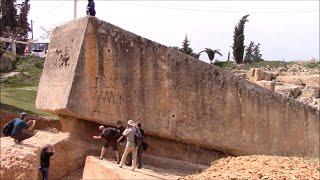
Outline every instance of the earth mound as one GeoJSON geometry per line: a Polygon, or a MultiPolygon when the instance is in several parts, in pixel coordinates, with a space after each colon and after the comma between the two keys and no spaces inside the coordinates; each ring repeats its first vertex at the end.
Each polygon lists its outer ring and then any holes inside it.
{"type": "Polygon", "coordinates": [[[229,157],[220,159],[212,163],[211,167],[199,174],[187,176],[181,179],[188,180],[225,179],[233,179],[231,180],[240,179],[319,179],[320,175],[320,168],[319,159],[307,159],[295,157],[268,156],[263,155],[252,155],[254,156],[249,156],[229,157]]]}

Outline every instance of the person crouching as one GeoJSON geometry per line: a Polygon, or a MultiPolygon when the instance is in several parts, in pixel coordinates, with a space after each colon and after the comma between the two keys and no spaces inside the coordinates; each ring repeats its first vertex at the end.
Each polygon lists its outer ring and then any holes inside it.
{"type": "Polygon", "coordinates": [[[15,143],[19,143],[24,140],[29,138],[32,137],[33,133],[32,132],[36,122],[35,120],[28,120],[30,121],[26,122],[27,113],[23,112],[20,114],[20,118],[15,118],[14,121],[13,129],[11,133],[11,138],[13,138],[15,143]]]}

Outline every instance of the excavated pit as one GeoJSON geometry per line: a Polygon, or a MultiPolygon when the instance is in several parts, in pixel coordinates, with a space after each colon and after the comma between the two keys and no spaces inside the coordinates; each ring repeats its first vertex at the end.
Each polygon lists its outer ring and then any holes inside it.
{"type": "MultiPolygon", "coordinates": [[[[91,137],[99,134],[98,126],[102,124],[66,116],[60,116],[60,120],[53,120],[35,117],[31,118],[37,120],[35,135],[31,138],[24,141],[19,145],[15,145],[10,137],[1,137],[1,148],[3,165],[1,173],[1,177],[10,177],[11,174],[10,167],[16,167],[12,169],[19,169],[14,178],[21,177],[28,179],[32,179],[36,177],[40,177],[38,170],[32,167],[38,167],[40,150],[43,145],[49,143],[53,145],[56,150],[56,154],[52,159],[52,179],[57,179],[61,178],[68,179],[76,179],[82,176],[82,172],[85,165],[85,160],[88,155],[99,157],[101,148],[104,144],[104,140],[96,140],[91,137]],[[15,161],[20,162],[21,166],[19,164],[11,165],[9,159],[16,159],[15,161]],[[23,171],[29,171],[27,167],[33,168],[32,173],[26,174],[23,171]],[[22,157],[17,159],[13,156],[22,157]]],[[[204,149],[193,145],[176,142],[154,136],[147,135],[146,140],[149,145],[148,150],[143,153],[143,163],[148,167],[154,167],[170,171],[182,172],[183,176],[199,172],[208,167],[212,161],[227,156],[223,153],[218,151],[204,149]]],[[[1,127],[11,119],[19,115],[1,111],[1,127]]],[[[109,148],[105,156],[108,161],[115,161],[113,150],[109,148]]],[[[120,148],[120,154],[125,150],[123,144],[120,148]]]]}
{"type": "MultiPolygon", "coordinates": [[[[148,155],[151,155],[159,157],[166,158],[174,159],[191,163],[204,165],[209,166],[211,162],[220,158],[233,155],[228,153],[224,153],[220,151],[207,149],[195,146],[196,145],[187,144],[170,140],[147,134],[146,137],[146,141],[149,145],[149,148],[144,153],[148,155]]],[[[100,148],[103,144],[104,140],[96,140],[92,138],[95,135],[99,135],[100,133],[98,129],[99,125],[112,126],[107,124],[102,124],[66,116],[62,116],[60,120],[62,124],[62,128],[61,131],[68,132],[73,136],[78,139],[85,142],[90,143],[100,148]]],[[[124,150],[123,144],[120,148],[120,152],[124,150]]],[[[110,150],[113,158],[113,153],[110,147],[110,150]]],[[[100,155],[97,152],[96,156],[100,155]]],[[[149,163],[152,163],[151,159],[149,163]]]]}

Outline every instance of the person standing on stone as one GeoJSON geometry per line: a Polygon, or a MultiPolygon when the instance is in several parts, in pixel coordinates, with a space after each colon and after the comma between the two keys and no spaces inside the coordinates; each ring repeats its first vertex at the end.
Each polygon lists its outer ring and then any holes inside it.
{"type": "Polygon", "coordinates": [[[26,121],[27,113],[23,112],[20,114],[20,118],[15,118],[13,124],[14,122],[13,128],[11,133],[11,137],[13,138],[16,143],[20,143],[22,141],[31,137],[33,136],[32,131],[35,125],[36,121],[37,120],[29,120],[28,122],[24,122],[26,121]]]}
{"type": "Polygon", "coordinates": [[[100,139],[103,137],[106,141],[106,142],[102,148],[100,156],[100,159],[103,159],[103,157],[106,151],[106,147],[107,148],[111,146],[112,146],[113,150],[115,153],[117,164],[119,164],[120,160],[119,150],[117,140],[120,135],[121,137],[120,130],[116,128],[110,127],[105,128],[105,127],[101,125],[100,127],[99,125],[99,129],[101,132],[100,136],[93,136],[94,139],[100,139]]]}
{"type": "Polygon", "coordinates": [[[86,8],[86,14],[90,16],[95,16],[96,14],[95,8],[95,4],[93,0],[88,0],[88,4],[86,8]]]}
{"type": "MultiPolygon", "coordinates": [[[[142,147],[146,144],[145,139],[145,134],[144,130],[143,130],[140,122],[137,122],[137,127],[142,135],[143,137],[143,144],[142,144],[138,147],[137,154],[137,159],[138,169],[141,169],[142,167],[142,152],[144,151],[144,147],[142,147]]],[[[131,166],[132,165],[131,161],[132,163],[132,153],[129,153],[125,163],[127,166],[131,166]]]]}
{"type": "Polygon", "coordinates": [[[39,170],[41,171],[42,175],[42,180],[48,180],[49,175],[50,159],[52,155],[53,157],[54,151],[54,150],[52,146],[47,144],[47,145],[44,146],[41,151],[40,158],[40,166],[39,170]]]}
{"type": "Polygon", "coordinates": [[[118,142],[122,141],[122,139],[126,137],[127,141],[126,143],[126,147],[123,154],[120,162],[120,166],[118,167],[122,168],[126,160],[127,156],[131,151],[133,155],[132,166],[132,170],[134,171],[136,167],[137,152],[137,148],[135,144],[135,140],[136,128],[135,129],[136,124],[132,121],[134,120],[129,120],[127,123],[127,127],[123,133],[123,134],[118,140],[118,142]]]}

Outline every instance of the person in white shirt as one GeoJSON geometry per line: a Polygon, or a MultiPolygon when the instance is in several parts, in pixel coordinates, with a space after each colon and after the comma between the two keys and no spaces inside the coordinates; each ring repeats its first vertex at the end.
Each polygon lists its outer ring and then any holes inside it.
{"type": "Polygon", "coordinates": [[[133,121],[134,120],[129,120],[127,124],[127,127],[123,133],[123,134],[118,140],[119,143],[125,136],[127,140],[126,145],[126,147],[123,154],[120,162],[120,166],[118,167],[122,168],[126,160],[127,156],[131,151],[133,156],[132,161],[132,170],[134,171],[136,167],[137,155],[137,148],[135,144],[136,125],[133,121]]]}

